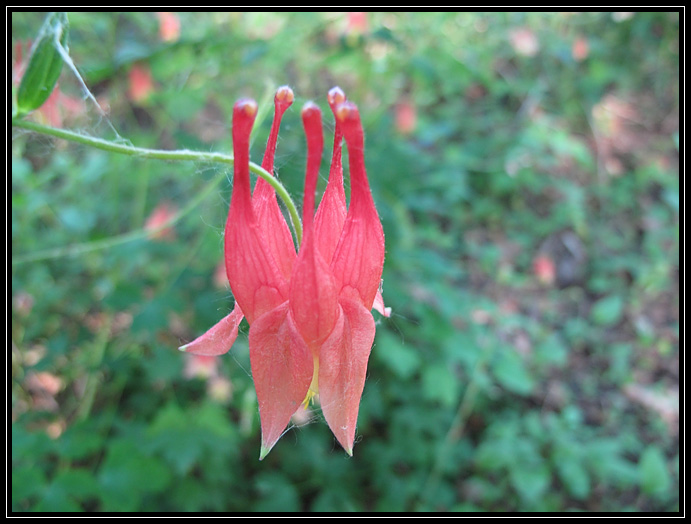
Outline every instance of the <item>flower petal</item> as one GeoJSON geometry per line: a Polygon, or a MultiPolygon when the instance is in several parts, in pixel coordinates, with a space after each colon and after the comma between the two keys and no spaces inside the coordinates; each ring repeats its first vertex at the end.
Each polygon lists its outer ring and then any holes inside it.
{"type": "MultiPolygon", "coordinates": [[[[328,182],[315,217],[315,241],[322,256],[327,263],[331,262],[343,229],[347,211],[344,187],[342,159],[342,147],[343,135],[340,123],[336,118],[334,137],[333,153],[328,182]]],[[[333,87],[328,94],[329,104],[334,114],[338,105],[345,101],[345,95],[339,87],[333,87]]]]}
{"type": "MultiPolygon", "coordinates": [[[[267,248],[272,254],[285,279],[289,279],[291,274],[296,255],[295,247],[290,230],[278,205],[275,194],[265,198],[257,199],[253,199],[253,203],[259,227],[263,234],[267,248]]],[[[261,179],[268,187],[272,187],[262,179],[261,179]]]]}
{"type": "Polygon", "coordinates": [[[300,333],[314,355],[318,356],[319,347],[332,330],[338,315],[338,298],[334,280],[330,269],[315,245],[313,221],[314,207],[314,197],[323,147],[323,139],[320,110],[315,104],[308,102],[301,111],[307,140],[308,155],[305,182],[305,194],[303,206],[303,215],[304,235],[298,257],[290,283],[290,310],[300,333]]]}
{"type": "Polygon", "coordinates": [[[250,363],[258,400],[262,432],[261,460],[269,452],[282,435],[292,416],[306,397],[313,375],[313,357],[297,330],[289,313],[288,302],[284,303],[256,319],[249,330],[250,363]]]}
{"type": "Polygon", "coordinates": [[[390,317],[392,311],[391,307],[386,307],[384,302],[382,293],[379,289],[375,296],[372,308],[378,312],[385,317],[390,317]]]}
{"type": "Polygon", "coordinates": [[[179,348],[182,351],[196,355],[207,356],[216,356],[224,354],[228,352],[238,336],[238,328],[244,316],[240,307],[236,304],[232,312],[224,318],[202,335],[191,342],[179,348]]]}
{"type": "Polygon", "coordinates": [[[236,301],[241,307],[251,326],[255,319],[285,301],[288,296],[288,286],[273,258],[266,248],[256,223],[240,226],[226,228],[225,243],[225,263],[229,282],[236,301]]]}
{"type": "Polygon", "coordinates": [[[359,114],[356,105],[346,101],[337,108],[336,115],[342,126],[348,149],[351,183],[351,199],[342,234],[330,265],[339,286],[339,295],[360,299],[367,310],[371,309],[380,284],[385,252],[383,229],[371,194],[364,163],[364,137],[359,114]]]}
{"type": "Polygon", "coordinates": [[[261,229],[254,214],[250,191],[249,168],[249,137],[256,113],[257,107],[253,100],[240,100],[235,104],[233,118],[234,184],[230,207],[225,229],[225,244],[224,251],[227,276],[234,296],[251,325],[254,319],[285,301],[288,295],[287,281],[279,268],[273,255],[267,246],[261,229]]]}
{"type": "Polygon", "coordinates": [[[337,193],[333,188],[336,185],[331,183],[332,175],[330,175],[329,181],[317,211],[315,219],[315,240],[322,256],[327,263],[331,262],[343,228],[347,211],[344,200],[342,203],[337,193]]]}
{"type": "Polygon", "coordinates": [[[352,451],[360,402],[366,376],[367,364],[375,334],[375,323],[371,314],[359,301],[346,298],[340,300],[341,314],[331,335],[324,343],[321,349],[319,359],[319,388],[320,402],[324,416],[331,430],[348,454],[352,456],[352,451]]]}
{"type": "MultiPolygon", "coordinates": [[[[274,188],[264,178],[258,178],[253,193],[252,200],[256,219],[261,231],[263,231],[267,247],[272,254],[285,278],[289,279],[296,256],[295,245],[289,228],[278,204],[274,188]]],[[[262,167],[267,171],[273,174],[276,145],[281,120],[284,113],[292,103],[294,98],[292,90],[286,86],[282,86],[277,90],[274,101],[275,105],[274,117],[263,160],[262,167]]]]}
{"type": "Polygon", "coordinates": [[[320,345],[333,330],[338,314],[338,296],[335,282],[330,269],[313,243],[309,241],[310,233],[305,236],[309,243],[304,243],[299,255],[290,284],[290,309],[300,333],[311,350],[316,353],[320,345]]]}

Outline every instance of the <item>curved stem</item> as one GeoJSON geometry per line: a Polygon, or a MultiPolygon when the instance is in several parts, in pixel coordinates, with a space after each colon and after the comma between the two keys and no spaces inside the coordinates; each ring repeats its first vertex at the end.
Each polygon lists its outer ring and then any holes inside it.
{"type": "MultiPolygon", "coordinates": [[[[162,150],[142,148],[84,135],[71,131],[40,124],[19,118],[12,118],[12,125],[21,128],[89,146],[109,152],[134,156],[141,158],[175,161],[193,161],[207,163],[216,163],[230,165],[234,165],[234,157],[223,153],[188,151],[190,150],[162,150]]],[[[302,227],[297,209],[288,192],[277,178],[257,164],[250,162],[250,171],[267,181],[274,189],[286,207],[293,227],[298,245],[300,244],[302,235],[302,227]]]]}

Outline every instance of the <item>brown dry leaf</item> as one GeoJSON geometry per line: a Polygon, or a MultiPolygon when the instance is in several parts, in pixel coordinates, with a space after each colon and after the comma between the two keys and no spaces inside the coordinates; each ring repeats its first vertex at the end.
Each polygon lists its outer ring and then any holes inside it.
{"type": "Polygon", "coordinates": [[[624,387],[624,394],[631,400],[656,413],[665,421],[668,426],[670,433],[676,434],[678,431],[679,403],[678,392],[671,389],[663,391],[657,391],[638,384],[629,384],[624,387]]]}
{"type": "Polygon", "coordinates": [[[26,386],[30,391],[44,392],[50,395],[56,395],[62,388],[63,382],[60,378],[48,372],[40,372],[36,373],[30,373],[26,379],[26,386]]]}
{"type": "Polygon", "coordinates": [[[30,372],[25,379],[25,386],[31,395],[32,408],[36,410],[54,412],[59,408],[58,404],[54,396],[63,388],[63,381],[58,377],[48,372],[30,372]]]}

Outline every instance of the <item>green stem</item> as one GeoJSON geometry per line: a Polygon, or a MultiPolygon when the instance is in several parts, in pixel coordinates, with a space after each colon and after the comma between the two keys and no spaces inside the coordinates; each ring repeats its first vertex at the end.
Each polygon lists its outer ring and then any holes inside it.
{"type": "MultiPolygon", "coordinates": [[[[155,159],[173,161],[192,161],[206,163],[214,163],[230,165],[234,165],[234,157],[223,153],[207,152],[200,152],[185,150],[162,150],[142,148],[110,141],[40,124],[19,118],[12,118],[12,125],[21,128],[89,146],[109,152],[150,159],[155,159]]],[[[250,162],[250,171],[266,180],[274,189],[287,208],[294,231],[299,246],[302,236],[302,227],[297,209],[288,192],[277,178],[257,164],[250,162]]]]}
{"type": "Polygon", "coordinates": [[[112,324],[112,319],[107,316],[104,326],[99,330],[90,355],[91,362],[86,374],[86,382],[83,394],[75,413],[75,418],[80,421],[86,419],[91,412],[99,385],[100,381],[100,375],[99,370],[102,364],[108,342],[112,324]]]}

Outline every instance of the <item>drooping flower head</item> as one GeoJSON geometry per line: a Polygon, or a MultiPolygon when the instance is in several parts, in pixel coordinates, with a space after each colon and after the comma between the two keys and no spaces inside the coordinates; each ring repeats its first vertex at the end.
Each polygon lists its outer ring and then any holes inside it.
{"type": "MultiPolygon", "coordinates": [[[[370,310],[374,307],[386,314],[380,292],[381,275],[384,259],[384,234],[370,191],[364,160],[364,136],[358,108],[346,99],[339,87],[329,91],[328,101],[336,120],[332,161],[326,190],[315,214],[315,194],[323,147],[321,110],[310,101],[301,110],[307,145],[307,160],[303,209],[303,234],[297,253],[272,186],[261,178],[251,193],[249,173],[249,138],[257,110],[255,101],[244,99],[235,104],[233,115],[234,185],[225,232],[225,264],[230,286],[236,301],[234,310],[204,335],[180,349],[196,354],[217,355],[227,351],[237,335],[237,327],[244,315],[249,324],[250,361],[258,400],[262,431],[261,459],[265,456],[280,438],[294,413],[318,397],[326,421],[340,444],[352,456],[358,411],[376,326],[370,310]],[[341,157],[343,138],[348,148],[351,189],[350,204],[346,205],[341,157]]],[[[276,111],[262,167],[271,173],[281,117],[294,98],[289,88],[281,88],[275,97],[276,111]]]]}

